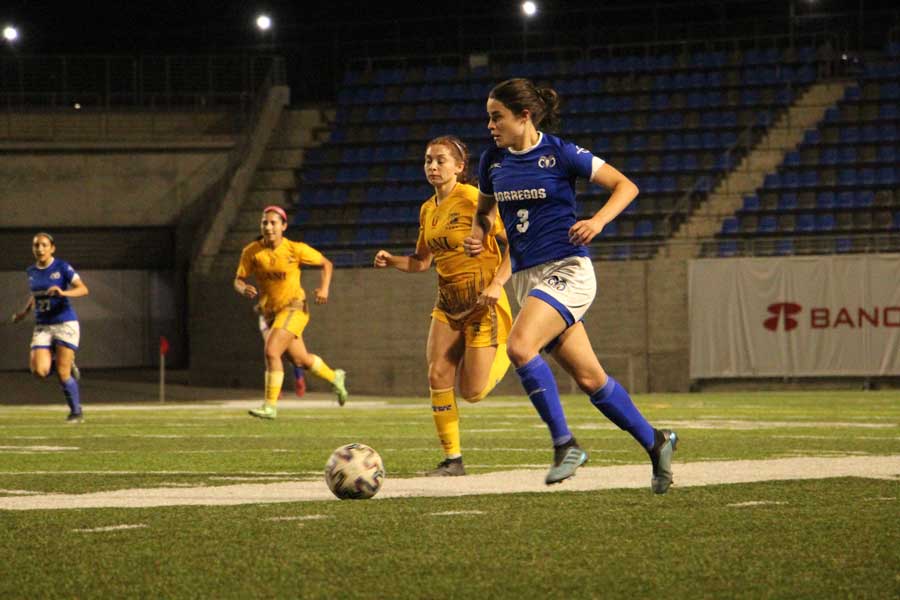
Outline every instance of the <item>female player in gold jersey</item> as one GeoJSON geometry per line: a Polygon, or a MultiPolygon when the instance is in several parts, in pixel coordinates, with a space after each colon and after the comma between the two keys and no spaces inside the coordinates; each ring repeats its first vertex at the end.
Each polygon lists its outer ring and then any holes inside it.
{"type": "Polygon", "coordinates": [[[258,309],[269,325],[265,346],[266,371],[265,376],[265,402],[261,408],[248,411],[252,416],[272,420],[277,416],[276,406],[284,378],[282,355],[291,347],[293,358],[315,375],[331,383],[340,405],[344,405],[348,395],[345,385],[345,372],[339,369],[333,370],[319,357],[307,351],[302,339],[302,333],[310,318],[304,290],[300,283],[300,265],[323,266],[320,286],[315,291],[315,303],[323,304],[327,303],[333,268],[332,263],[319,252],[306,244],[289,240],[282,236],[287,227],[287,214],[279,206],[268,206],[263,211],[260,226],[262,239],[246,246],[243,250],[233,285],[238,293],[250,299],[258,299],[258,309]],[[246,281],[251,276],[256,280],[256,287],[246,281]]]}
{"type": "Polygon", "coordinates": [[[421,206],[419,234],[414,255],[400,257],[380,249],[373,260],[376,268],[393,267],[401,271],[412,273],[426,271],[434,261],[438,275],[438,294],[432,317],[427,344],[428,374],[433,415],[445,458],[428,476],[464,476],[459,429],[459,416],[454,387],[459,372],[459,393],[467,402],[477,402],[484,398],[503,377],[510,363],[505,344],[512,320],[510,307],[503,285],[511,275],[508,251],[501,253],[497,240],[506,245],[506,235],[500,219],[488,239],[486,253],[473,258],[466,255],[462,244],[477,208],[478,189],[465,183],[468,153],[464,144],[455,136],[442,136],[431,141],[426,148],[424,168],[426,176],[436,193],[421,206]]]}

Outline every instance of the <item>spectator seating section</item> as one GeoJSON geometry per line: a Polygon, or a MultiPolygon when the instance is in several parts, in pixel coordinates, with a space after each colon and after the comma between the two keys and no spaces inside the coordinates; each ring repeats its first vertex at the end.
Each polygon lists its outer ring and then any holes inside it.
{"type": "MultiPolygon", "coordinates": [[[[563,98],[561,135],[594,152],[630,176],[641,187],[641,196],[591,245],[595,256],[613,259],[644,258],[687,217],[687,205],[697,206],[721,177],[741,159],[738,138],[746,133],[758,137],[777,115],[816,78],[815,53],[811,47],[790,51],[767,48],[731,52],[712,51],[676,56],[668,54],[593,58],[562,62],[552,61],[516,62],[479,69],[451,66],[388,68],[346,73],[329,142],[309,152],[298,175],[301,185],[294,222],[302,237],[330,253],[344,249],[357,258],[346,258],[345,264],[367,264],[378,245],[411,249],[418,232],[418,206],[433,193],[423,178],[424,143],[436,136],[454,133],[467,143],[473,155],[469,171],[476,173],[478,154],[489,145],[484,104],[491,85],[510,76],[525,76],[555,88],[563,98]],[[680,202],[691,195],[692,203],[680,202]]],[[[593,214],[607,199],[606,191],[581,181],[577,190],[582,216],[593,214]]]]}
{"type": "Polygon", "coordinates": [[[716,242],[705,245],[701,253],[706,256],[734,256],[742,253],[777,255],[882,251],[900,251],[900,61],[896,60],[900,45],[895,44],[886,58],[869,64],[857,82],[848,88],[843,99],[828,110],[816,129],[808,130],[797,150],[788,153],[776,172],[769,174],[755,194],[744,198],[742,208],[724,220],[716,242]]]}

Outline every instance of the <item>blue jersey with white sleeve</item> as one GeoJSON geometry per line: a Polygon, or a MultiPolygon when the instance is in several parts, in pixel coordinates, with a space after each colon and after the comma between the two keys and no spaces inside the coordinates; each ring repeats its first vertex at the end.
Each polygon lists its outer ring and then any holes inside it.
{"type": "Polygon", "coordinates": [[[34,298],[34,309],[37,324],[53,324],[77,320],[77,316],[71,305],[68,297],[56,296],[51,296],[46,293],[50,287],[57,286],[64,291],[70,289],[72,282],[79,277],[73,267],[63,260],[54,258],[50,265],[43,268],[33,265],[26,269],[28,276],[30,290],[34,298]]]}
{"type": "Polygon", "coordinates": [[[504,148],[492,148],[482,154],[479,169],[479,188],[481,193],[495,196],[507,233],[513,272],[572,256],[589,256],[587,246],[570,244],[568,230],[577,221],[575,183],[578,177],[591,178],[594,156],[590,151],[554,136],[541,132],[537,144],[532,148],[519,152],[504,148]]]}

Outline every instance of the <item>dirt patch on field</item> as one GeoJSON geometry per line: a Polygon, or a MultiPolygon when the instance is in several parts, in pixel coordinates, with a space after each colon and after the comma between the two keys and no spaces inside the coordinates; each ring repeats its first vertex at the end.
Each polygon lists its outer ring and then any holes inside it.
{"type": "MultiPolygon", "coordinates": [[[[21,510],[91,508],[231,505],[335,500],[323,481],[262,483],[209,487],[174,488],[170,487],[130,489],[84,494],[49,494],[0,498],[0,510],[21,510]]],[[[608,489],[649,488],[650,470],[648,464],[604,467],[582,467],[575,477],[557,486],[549,487],[543,484],[544,470],[526,469],[489,473],[456,478],[388,478],[376,499],[419,497],[443,497],[492,494],[527,493],[553,493],[561,491],[587,491],[608,489]]],[[[686,487],[782,480],[820,479],[852,476],[869,478],[900,479],[900,454],[890,456],[810,457],[747,461],[716,461],[694,462],[674,465],[675,487],[686,487]]]]}

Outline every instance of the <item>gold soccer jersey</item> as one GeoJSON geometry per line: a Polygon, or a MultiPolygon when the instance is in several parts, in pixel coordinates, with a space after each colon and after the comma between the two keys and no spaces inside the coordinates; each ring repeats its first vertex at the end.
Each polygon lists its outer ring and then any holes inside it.
{"type": "Polygon", "coordinates": [[[305,292],[301,286],[300,273],[300,265],[322,265],[323,257],[321,253],[304,243],[296,242],[283,238],[282,242],[274,249],[267,247],[257,240],[243,249],[236,276],[243,279],[254,276],[259,290],[259,308],[264,317],[268,320],[274,317],[281,310],[293,304],[302,304],[305,299],[305,292]]]}
{"type": "Polygon", "coordinates": [[[503,232],[503,222],[495,217],[494,227],[485,240],[485,250],[476,257],[469,257],[464,252],[463,241],[470,233],[478,199],[478,189],[470,185],[459,183],[451,194],[438,204],[434,195],[423,204],[420,211],[419,240],[425,242],[433,255],[439,279],[436,308],[441,310],[452,321],[463,321],[475,308],[478,295],[492,280],[502,259],[496,239],[496,235],[503,232]]]}

